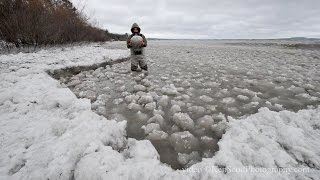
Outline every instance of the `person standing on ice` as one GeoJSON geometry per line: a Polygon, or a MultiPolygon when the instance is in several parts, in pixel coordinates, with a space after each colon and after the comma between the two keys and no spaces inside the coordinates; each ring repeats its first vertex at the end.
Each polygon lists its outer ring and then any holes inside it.
{"type": "Polygon", "coordinates": [[[131,53],[131,71],[137,71],[139,66],[143,70],[148,71],[147,63],[146,62],[144,56],[144,47],[147,47],[147,41],[144,35],[140,33],[141,31],[141,30],[137,23],[134,23],[132,26],[131,30],[132,34],[128,37],[127,42],[127,47],[130,49],[131,53]]]}

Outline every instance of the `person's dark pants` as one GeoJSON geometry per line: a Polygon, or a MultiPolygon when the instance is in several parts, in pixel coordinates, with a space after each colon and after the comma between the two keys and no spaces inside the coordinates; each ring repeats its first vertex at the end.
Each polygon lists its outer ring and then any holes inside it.
{"type": "Polygon", "coordinates": [[[131,70],[133,71],[137,71],[138,67],[140,66],[141,69],[146,71],[148,70],[147,63],[146,63],[144,55],[141,53],[136,53],[132,52],[131,55],[131,70]]]}

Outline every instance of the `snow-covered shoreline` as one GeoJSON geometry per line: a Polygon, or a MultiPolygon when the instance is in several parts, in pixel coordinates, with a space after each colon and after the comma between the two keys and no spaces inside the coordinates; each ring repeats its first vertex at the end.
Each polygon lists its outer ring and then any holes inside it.
{"type": "Polygon", "coordinates": [[[133,139],[126,139],[126,123],[107,120],[91,111],[91,105],[89,99],[77,99],[70,89],[61,85],[58,81],[50,77],[45,71],[68,67],[90,65],[127,57],[130,53],[125,50],[107,49],[93,45],[88,45],[52,50],[45,50],[34,53],[21,53],[14,55],[0,55],[0,72],[1,76],[0,87],[0,131],[1,135],[0,172],[0,179],[162,179],[263,179],[277,178],[288,179],[315,179],[320,178],[320,106],[316,109],[302,110],[296,113],[286,111],[274,112],[264,108],[257,113],[241,120],[229,119],[226,132],[219,142],[219,150],[213,158],[208,158],[186,170],[175,171],[159,161],[159,155],[149,141],[137,141],[133,139]],[[266,168],[307,168],[309,172],[273,173],[245,172],[222,172],[220,168],[243,168],[248,166],[266,168]]]}

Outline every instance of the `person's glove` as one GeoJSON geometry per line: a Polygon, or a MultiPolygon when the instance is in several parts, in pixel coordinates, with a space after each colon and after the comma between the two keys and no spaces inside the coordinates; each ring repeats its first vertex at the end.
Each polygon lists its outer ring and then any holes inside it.
{"type": "Polygon", "coordinates": [[[144,47],[145,44],[144,41],[141,41],[141,45],[139,46],[144,47]]]}

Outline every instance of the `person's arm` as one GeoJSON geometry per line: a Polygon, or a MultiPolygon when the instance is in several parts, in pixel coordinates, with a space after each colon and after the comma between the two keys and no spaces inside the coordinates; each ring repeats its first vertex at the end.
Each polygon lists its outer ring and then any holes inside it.
{"type": "Polygon", "coordinates": [[[147,40],[143,34],[142,33],[143,43],[143,47],[147,47],[147,40]]]}
{"type": "Polygon", "coordinates": [[[130,41],[132,37],[132,35],[130,35],[127,39],[127,48],[131,48],[132,47],[130,41]]]}

